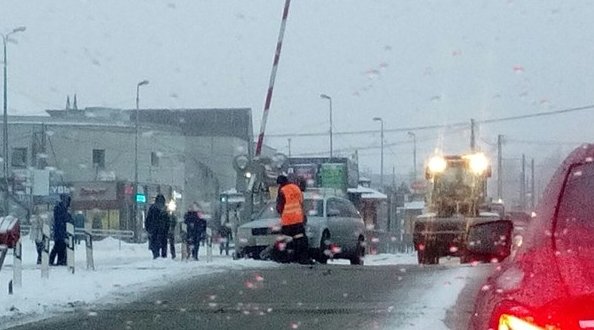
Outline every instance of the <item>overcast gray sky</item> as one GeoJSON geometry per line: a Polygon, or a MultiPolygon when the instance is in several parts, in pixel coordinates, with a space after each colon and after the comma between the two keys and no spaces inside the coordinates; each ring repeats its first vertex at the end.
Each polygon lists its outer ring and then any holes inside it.
{"type": "MultiPolygon", "coordinates": [[[[594,104],[594,3],[585,1],[470,0],[466,1],[324,0],[294,0],[291,6],[268,125],[267,134],[328,132],[328,102],[319,97],[320,93],[332,95],[334,103],[334,131],[379,130],[379,123],[371,121],[374,116],[383,117],[386,129],[505,117],[594,104]]],[[[48,108],[64,108],[66,95],[78,93],[79,106],[134,107],[135,84],[147,78],[151,84],[142,89],[141,106],[154,108],[249,107],[253,108],[254,128],[258,132],[284,0],[232,1],[173,1],[107,0],[93,1],[71,0],[49,1],[2,0],[0,4],[0,32],[24,25],[28,30],[17,36],[18,44],[9,44],[9,106],[11,114],[36,114],[48,108]]],[[[594,110],[550,117],[481,126],[481,147],[492,155],[497,134],[504,134],[509,139],[505,149],[509,158],[524,152],[537,159],[559,149],[566,153],[571,145],[558,146],[550,141],[591,141],[594,110]]],[[[443,130],[416,131],[419,142],[419,164],[435,147],[443,147],[446,153],[467,151],[469,130],[443,130]]],[[[379,173],[379,148],[365,149],[379,145],[379,134],[334,136],[334,146],[337,152],[349,153],[360,147],[361,166],[379,173]]],[[[385,171],[410,172],[412,165],[412,143],[385,147],[385,171]]],[[[329,149],[327,136],[292,139],[292,154],[325,152],[329,149]]],[[[386,133],[385,144],[411,141],[406,132],[386,133]]],[[[287,137],[271,137],[265,143],[287,153],[287,137]]]]}

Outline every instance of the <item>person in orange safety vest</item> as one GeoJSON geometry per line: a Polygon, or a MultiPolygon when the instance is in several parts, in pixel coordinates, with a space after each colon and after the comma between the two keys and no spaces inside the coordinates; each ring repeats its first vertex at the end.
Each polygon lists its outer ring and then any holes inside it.
{"type": "Polygon", "coordinates": [[[305,227],[306,217],[304,213],[303,202],[304,204],[303,194],[299,186],[294,183],[290,183],[286,175],[280,175],[277,179],[277,183],[279,187],[276,204],[277,211],[281,216],[281,233],[292,238],[291,245],[294,251],[295,260],[300,263],[305,264],[313,263],[308,254],[308,241],[305,232],[305,227]]]}

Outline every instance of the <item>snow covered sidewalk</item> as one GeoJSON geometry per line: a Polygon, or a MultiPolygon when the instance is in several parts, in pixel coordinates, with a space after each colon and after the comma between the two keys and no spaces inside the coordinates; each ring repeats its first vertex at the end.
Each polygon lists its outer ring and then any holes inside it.
{"type": "Polygon", "coordinates": [[[42,280],[40,268],[36,264],[36,253],[34,245],[28,237],[23,237],[23,259],[22,288],[14,288],[14,295],[8,295],[8,282],[12,279],[13,273],[12,269],[13,255],[8,255],[0,274],[0,329],[20,319],[34,319],[48,317],[55,313],[70,311],[75,307],[96,302],[109,302],[115,295],[132,299],[151,289],[195,276],[226,271],[232,269],[244,269],[268,267],[277,267],[274,263],[249,260],[232,261],[231,256],[218,256],[218,247],[213,248],[213,261],[206,263],[206,248],[200,247],[200,261],[180,261],[179,243],[177,247],[178,256],[176,260],[158,258],[154,261],[146,244],[130,244],[109,238],[94,243],[94,255],[95,271],[86,270],[85,250],[84,242],[75,247],[76,272],[72,274],[64,267],[50,267],[49,279],[42,280]]]}

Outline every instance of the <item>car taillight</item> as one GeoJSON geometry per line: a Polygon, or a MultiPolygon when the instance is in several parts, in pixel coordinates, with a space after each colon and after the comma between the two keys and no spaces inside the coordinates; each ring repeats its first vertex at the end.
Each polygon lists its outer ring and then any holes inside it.
{"type": "Polygon", "coordinates": [[[551,329],[549,328],[544,328],[538,325],[534,324],[532,319],[530,317],[526,318],[523,318],[508,314],[501,314],[499,318],[498,330],[540,330],[551,329]]]}
{"type": "Polygon", "coordinates": [[[491,321],[491,329],[504,330],[560,330],[561,328],[549,322],[546,322],[547,318],[545,317],[540,317],[526,307],[510,301],[503,301],[497,308],[493,315],[494,317],[491,321]]]}

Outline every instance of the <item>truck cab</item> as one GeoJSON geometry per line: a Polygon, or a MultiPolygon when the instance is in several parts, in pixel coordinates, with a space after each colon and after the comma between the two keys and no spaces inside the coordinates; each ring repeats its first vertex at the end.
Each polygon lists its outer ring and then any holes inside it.
{"type": "MultiPolygon", "coordinates": [[[[413,232],[413,241],[417,254],[419,264],[438,264],[440,257],[449,256],[460,256],[462,262],[468,262],[474,259],[490,259],[492,255],[473,255],[472,248],[469,244],[469,235],[472,230],[484,224],[488,224],[505,220],[496,212],[485,212],[485,207],[489,202],[486,195],[487,187],[487,180],[491,175],[491,170],[488,159],[480,152],[463,155],[435,156],[430,159],[426,171],[426,178],[431,186],[428,198],[428,212],[418,217],[415,221],[413,232]]],[[[502,226],[501,230],[506,230],[507,226],[502,226]]]]}

